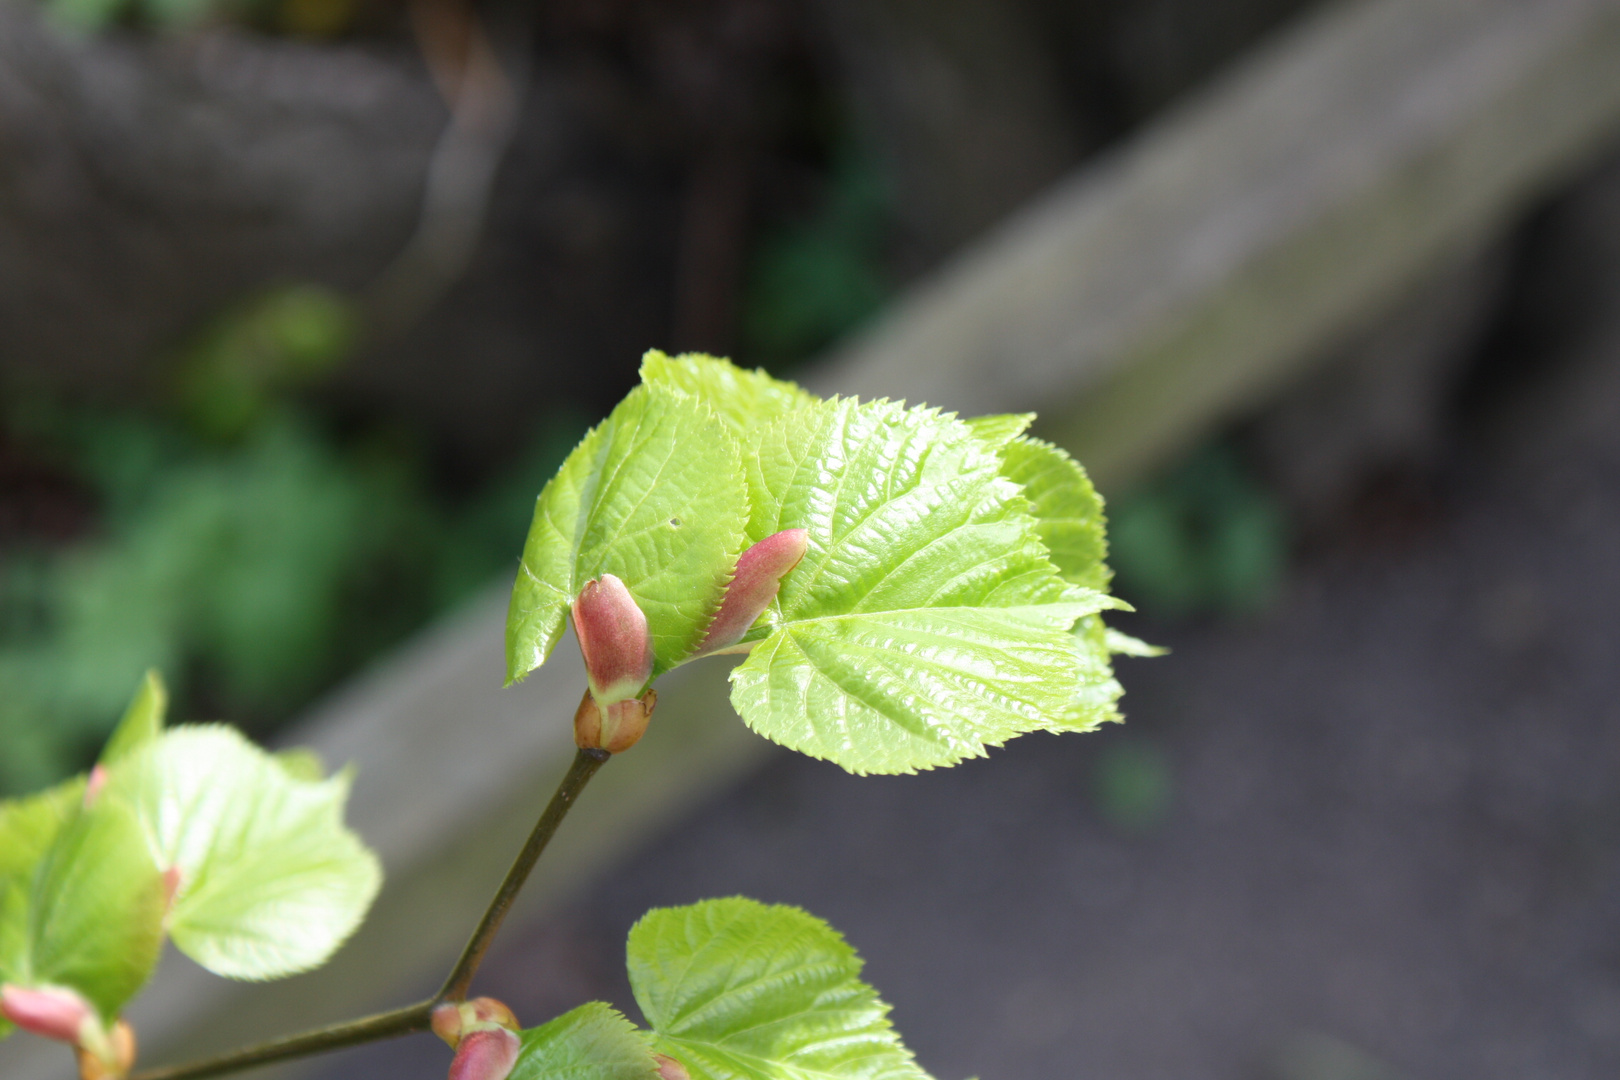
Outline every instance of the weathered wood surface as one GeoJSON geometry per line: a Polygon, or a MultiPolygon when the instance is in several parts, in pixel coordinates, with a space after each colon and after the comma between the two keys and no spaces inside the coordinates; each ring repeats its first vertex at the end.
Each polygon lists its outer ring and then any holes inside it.
{"type": "MultiPolygon", "coordinates": [[[[1047,430],[1078,450],[1106,485],[1117,486],[1273,386],[1432,270],[1501,230],[1525,204],[1599,149],[1620,120],[1620,2],[1613,0],[1368,0],[1331,9],[1287,33],[1197,101],[1031,207],[900,305],[890,318],[811,381],[822,390],[903,396],[973,412],[1034,408],[1061,419],[1047,430]]],[[[299,734],[333,762],[360,766],[351,820],[382,853],[391,877],[372,921],[327,970],[264,988],[219,984],[172,958],[134,1012],[153,1062],[403,1001],[426,990],[454,952],[570,755],[569,721],[582,684],[574,646],[564,641],[552,662],[515,690],[500,689],[502,596],[491,594],[329,703],[299,734]]],[[[745,730],[726,704],[723,663],[681,669],[662,684],[660,711],[644,748],[603,770],[541,868],[524,908],[532,912],[669,821],[680,808],[753,763],[767,746],[745,730]]],[[[0,1047],[0,1075],[23,1080],[66,1075],[61,1050],[18,1039],[0,1047]]]]}
{"type": "Polygon", "coordinates": [[[1284,32],[1195,101],[1029,207],[899,305],[823,373],[819,386],[920,400],[969,412],[1041,410],[1047,434],[1076,452],[1107,489],[1150,467],[1246,406],[1466,248],[1482,242],[1613,137],[1620,119],[1620,3],[1603,0],[1376,0],[1332,6],[1284,32]]]}

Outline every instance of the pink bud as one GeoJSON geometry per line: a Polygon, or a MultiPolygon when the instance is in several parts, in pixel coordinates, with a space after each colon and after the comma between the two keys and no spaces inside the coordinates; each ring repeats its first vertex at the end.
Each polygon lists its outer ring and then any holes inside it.
{"type": "Polygon", "coordinates": [[[162,873],[162,886],[164,893],[166,910],[171,911],[183,881],[183,870],[177,866],[171,866],[162,873]]]}
{"type": "Polygon", "coordinates": [[[108,781],[109,775],[105,766],[97,763],[90,771],[86,785],[83,802],[85,807],[93,806],[108,781]]]}
{"type": "Polygon", "coordinates": [[[777,595],[782,578],[799,564],[807,550],[808,534],[805,529],[788,529],[773,534],[759,541],[742,553],[719,610],[712,621],[697,654],[702,655],[725,650],[739,641],[777,595]]]}
{"type": "Polygon", "coordinates": [[[591,692],[603,707],[637,697],[651,676],[654,660],[647,619],[622,581],[612,574],[603,574],[601,578],[588,580],[572,606],[575,628],[585,662],[591,692]]]}
{"type": "Polygon", "coordinates": [[[655,1058],[657,1063],[659,1080],[690,1080],[689,1073],[681,1063],[666,1055],[656,1053],[655,1058]]]}
{"type": "Polygon", "coordinates": [[[449,1080],[504,1080],[511,1073],[521,1049],[521,1040],[516,1033],[504,1028],[492,1028],[472,1032],[463,1037],[449,1070],[449,1080]]]}
{"type": "Polygon", "coordinates": [[[462,1040],[477,1031],[499,1029],[520,1031],[520,1025],[509,1007],[497,999],[486,996],[460,1002],[446,1001],[433,1008],[430,1023],[431,1029],[453,1049],[458,1048],[462,1040]]]}
{"type": "Polygon", "coordinates": [[[0,987],[0,1014],[21,1029],[46,1038],[75,1044],[79,1042],[86,1021],[95,1019],[92,1007],[80,994],[68,989],[51,987],[27,989],[8,984],[0,987]]]}
{"type": "Polygon", "coordinates": [[[657,700],[657,692],[650,688],[640,697],[618,702],[605,707],[599,706],[591,691],[586,691],[576,712],[574,725],[577,746],[582,749],[602,749],[612,753],[620,753],[632,747],[644,734],[657,700]]]}

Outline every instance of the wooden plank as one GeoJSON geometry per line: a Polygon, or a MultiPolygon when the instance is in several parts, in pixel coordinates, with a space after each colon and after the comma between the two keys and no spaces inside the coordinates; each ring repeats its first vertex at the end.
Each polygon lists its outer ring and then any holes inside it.
{"type": "Polygon", "coordinates": [[[1273,40],[1197,100],[1040,200],[908,297],[819,376],[817,387],[920,400],[970,413],[1040,410],[1044,433],[1074,450],[1105,488],[1117,488],[1253,403],[1459,252],[1497,233],[1533,200],[1613,138],[1620,121],[1620,4],[1608,0],[1380,0],[1331,6],[1273,40]]]}

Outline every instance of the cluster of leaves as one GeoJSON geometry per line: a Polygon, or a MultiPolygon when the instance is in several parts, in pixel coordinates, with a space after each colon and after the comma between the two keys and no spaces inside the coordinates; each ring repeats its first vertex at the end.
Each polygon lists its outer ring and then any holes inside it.
{"type": "Polygon", "coordinates": [[[887,1020],[888,1007],[860,977],[861,961],[841,936],[824,922],[796,908],[732,898],[649,912],[631,931],[626,954],[633,994],[651,1030],[642,1033],[605,1003],[589,1003],[523,1035],[523,1048],[511,1080],[542,1080],[578,1076],[599,1080],[645,1080],[658,1075],[656,1053],[677,1060],[693,1080],[803,1080],[814,1077],[841,1077],[853,1080],[928,1080],[887,1020]]]}
{"type": "MultiPolygon", "coordinates": [[[[229,728],[214,726],[163,727],[165,693],[155,675],[148,675],[92,773],[28,798],[0,802],[0,985],[73,990],[93,1005],[108,1027],[155,970],[165,935],[202,967],[225,977],[260,981],[319,967],[358,926],[381,884],[377,858],[341,823],[350,777],[321,778],[320,764],[307,754],[269,755],[229,728]]],[[[0,1039],[11,1032],[0,1019],[0,1039]]]]}
{"type": "Polygon", "coordinates": [[[644,358],[641,384],[577,447],[539,497],[512,600],[508,626],[508,674],[514,681],[542,663],[561,636],[569,606],[586,581],[608,572],[620,578],[648,619],[657,675],[692,659],[745,547],[783,529],[806,529],[809,551],[743,641],[753,649],[732,674],[732,702],[748,726],[771,740],[859,773],[900,773],[953,764],[1028,731],[1083,731],[1119,717],[1110,653],[1146,648],[1103,627],[1098,613],[1123,606],[1109,595],[1102,503],[1080,466],[1061,449],[1023,434],[1031,416],[991,416],[964,421],[949,413],[887,401],[821,400],[794,385],[702,355],[670,357],[655,351],[644,358]]]}

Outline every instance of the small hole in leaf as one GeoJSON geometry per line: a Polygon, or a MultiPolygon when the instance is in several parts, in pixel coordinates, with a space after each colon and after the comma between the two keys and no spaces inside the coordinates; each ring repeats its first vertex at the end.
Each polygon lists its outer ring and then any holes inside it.
{"type": "Polygon", "coordinates": [[[670,525],[674,527],[679,527],[681,523],[678,518],[672,517],[669,522],[670,525]]]}

